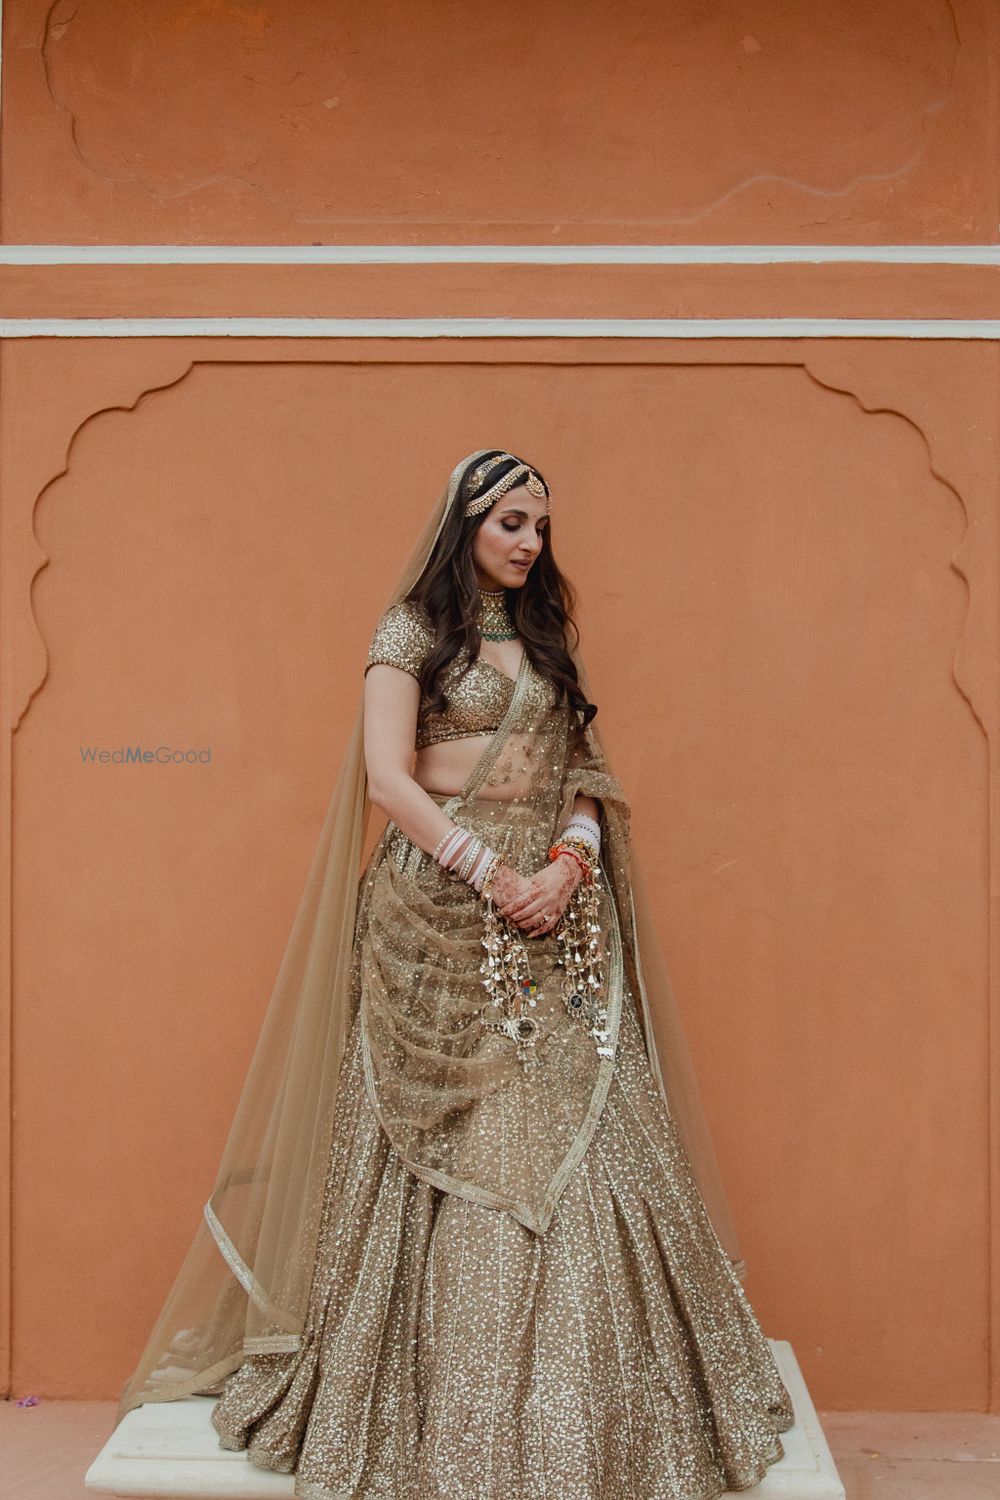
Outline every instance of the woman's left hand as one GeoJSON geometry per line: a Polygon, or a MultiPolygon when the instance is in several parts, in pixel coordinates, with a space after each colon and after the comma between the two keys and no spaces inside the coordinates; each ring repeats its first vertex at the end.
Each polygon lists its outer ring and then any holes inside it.
{"type": "Polygon", "coordinates": [[[497,908],[504,917],[515,924],[531,937],[541,937],[552,931],[558,923],[575,889],[583,877],[579,864],[568,855],[560,855],[528,879],[525,890],[518,896],[497,908]]]}

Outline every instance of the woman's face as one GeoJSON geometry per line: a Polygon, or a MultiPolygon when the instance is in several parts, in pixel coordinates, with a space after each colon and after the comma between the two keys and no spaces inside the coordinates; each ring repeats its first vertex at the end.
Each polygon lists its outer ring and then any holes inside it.
{"type": "Polygon", "coordinates": [[[484,589],[519,588],[523,585],[543,544],[543,532],[548,523],[545,497],[534,497],[523,484],[514,487],[492,506],[475,535],[472,546],[472,555],[479,586],[484,589]]]}

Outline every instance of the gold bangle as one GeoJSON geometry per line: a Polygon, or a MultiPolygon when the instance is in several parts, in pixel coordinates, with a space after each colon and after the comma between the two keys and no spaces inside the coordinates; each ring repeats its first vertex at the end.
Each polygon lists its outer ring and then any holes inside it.
{"type": "Polygon", "coordinates": [[[480,896],[484,898],[488,896],[494,877],[504,859],[501,854],[495,853],[486,868],[481,881],[479,891],[480,896]]]}

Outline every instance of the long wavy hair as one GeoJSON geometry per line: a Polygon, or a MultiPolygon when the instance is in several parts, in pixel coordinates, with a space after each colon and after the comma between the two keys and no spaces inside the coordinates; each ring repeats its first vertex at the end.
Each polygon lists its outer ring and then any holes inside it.
{"type": "MultiPolygon", "coordinates": [[[[480,464],[506,450],[492,450],[470,463],[461,479],[454,504],[421,575],[406,598],[424,609],[435,632],[435,642],[420,672],[420,686],[427,699],[425,713],[441,714],[448,707],[442,679],[450,664],[463,650],[468,653],[467,670],[479,657],[481,637],[477,622],[480,599],[472,552],[474,538],[493,506],[473,517],[464,516],[465,505],[524,461],[512,456],[493,467],[476,488],[469,487],[472,473],[480,464]]],[[[577,594],[557,565],[552,551],[551,518],[542,531],[542,546],[521,588],[505,590],[509,611],[532,664],[556,689],[557,702],[567,702],[576,718],[577,732],[582,731],[598,711],[582,691],[568,641],[575,647],[580,635],[574,617],[577,594]]],[[[544,476],[531,464],[532,468],[550,494],[544,476]]],[[[517,484],[502,499],[517,492],[517,484]]]]}

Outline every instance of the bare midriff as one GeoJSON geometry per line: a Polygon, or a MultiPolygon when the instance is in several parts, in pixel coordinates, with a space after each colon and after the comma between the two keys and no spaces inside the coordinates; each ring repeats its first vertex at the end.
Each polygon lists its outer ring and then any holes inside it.
{"type": "MultiPolygon", "coordinates": [[[[493,738],[492,734],[478,732],[424,746],[416,751],[414,778],[426,791],[448,796],[458,795],[493,738]]],[[[497,761],[503,763],[495,775],[491,774],[475,795],[483,799],[512,800],[526,789],[529,777],[522,737],[514,733],[508,738],[497,761]]],[[[523,641],[516,639],[498,644],[491,642],[481,654],[482,660],[513,682],[517,679],[524,655],[523,641]]]]}
{"type": "MultiPolygon", "coordinates": [[[[437,792],[444,796],[456,796],[465,784],[493,736],[489,735],[464,735],[459,739],[442,739],[435,745],[424,745],[418,750],[414,770],[414,781],[427,792],[437,792]]],[[[483,786],[480,790],[480,796],[506,789],[502,787],[483,786]]]]}
{"type": "MultiPolygon", "coordinates": [[[[417,750],[413,774],[414,780],[427,791],[446,796],[459,794],[493,737],[487,734],[474,734],[425,746],[417,750]]],[[[527,777],[511,764],[492,785],[485,781],[476,794],[480,799],[511,800],[526,786],[527,777]]],[[[504,760],[510,759],[506,751],[514,748],[513,740],[505,748],[504,760]]]]}

